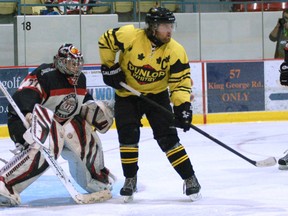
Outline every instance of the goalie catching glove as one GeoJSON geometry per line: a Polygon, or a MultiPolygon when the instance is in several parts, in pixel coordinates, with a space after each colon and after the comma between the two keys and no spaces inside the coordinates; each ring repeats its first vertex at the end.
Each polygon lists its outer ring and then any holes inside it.
{"type": "Polygon", "coordinates": [[[288,86],[288,63],[284,62],[283,62],[280,67],[280,81],[281,85],[283,85],[288,86]]]}
{"type": "Polygon", "coordinates": [[[121,89],[122,87],[120,84],[120,82],[125,82],[125,76],[123,72],[120,67],[119,63],[117,63],[111,67],[110,68],[105,65],[101,65],[101,72],[103,76],[103,80],[105,84],[112,87],[116,89],[121,89]]]}
{"type": "Polygon", "coordinates": [[[175,116],[175,126],[183,129],[184,132],[188,131],[190,129],[192,120],[192,115],[193,115],[191,103],[187,102],[184,103],[178,106],[175,106],[173,107],[175,116]]]}
{"type": "Polygon", "coordinates": [[[90,100],[83,104],[82,106],[80,115],[83,118],[92,126],[94,126],[97,131],[101,133],[106,133],[113,123],[113,115],[114,115],[113,111],[113,107],[110,107],[108,103],[104,103],[103,101],[98,101],[90,100]]]}

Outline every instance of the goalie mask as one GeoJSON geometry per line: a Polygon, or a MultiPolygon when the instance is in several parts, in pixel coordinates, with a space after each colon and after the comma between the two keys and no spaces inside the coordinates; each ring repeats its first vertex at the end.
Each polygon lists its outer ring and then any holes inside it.
{"type": "Polygon", "coordinates": [[[145,30],[146,33],[148,38],[157,46],[160,46],[167,42],[162,40],[157,36],[157,32],[161,32],[170,31],[174,30],[175,17],[173,13],[167,9],[162,7],[158,7],[156,8],[151,8],[147,14],[146,13],[145,22],[147,26],[145,30]]]}
{"type": "Polygon", "coordinates": [[[66,75],[73,80],[73,84],[76,85],[77,83],[78,78],[82,70],[82,69],[84,62],[83,56],[79,49],[72,45],[74,44],[65,43],[67,44],[63,44],[59,49],[58,52],[54,57],[54,64],[57,69],[62,73],[66,75]]]}

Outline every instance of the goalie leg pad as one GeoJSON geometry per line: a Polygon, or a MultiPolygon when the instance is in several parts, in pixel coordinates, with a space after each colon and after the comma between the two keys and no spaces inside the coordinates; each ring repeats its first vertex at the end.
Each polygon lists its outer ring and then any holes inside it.
{"type": "Polygon", "coordinates": [[[12,158],[0,171],[0,193],[2,198],[0,198],[3,202],[3,197],[11,197],[11,205],[20,204],[20,199],[19,194],[38,178],[48,167],[48,165],[39,150],[39,145],[35,144],[31,144],[28,148],[12,158]],[[6,192],[9,191],[9,194],[6,192]]]}
{"type": "Polygon", "coordinates": [[[16,192],[11,193],[7,188],[3,177],[0,177],[0,206],[13,206],[20,205],[21,201],[20,195],[16,192]]]}
{"type": "Polygon", "coordinates": [[[102,147],[100,140],[97,134],[85,120],[78,116],[73,119],[72,121],[68,122],[64,125],[65,133],[64,137],[65,139],[65,147],[61,154],[64,159],[68,160],[70,173],[74,179],[82,188],[91,193],[101,191],[107,189],[112,190],[112,185],[113,181],[109,177],[109,171],[105,168],[104,163],[104,159],[102,147]]]}
{"type": "MultiPolygon", "coordinates": [[[[33,142],[24,150],[12,158],[1,168],[0,173],[0,200],[5,203],[5,196],[7,199],[7,192],[5,189],[6,187],[11,195],[11,205],[20,204],[20,199],[19,194],[24,190],[43,174],[45,170],[50,166],[46,161],[44,156],[41,154],[40,149],[41,146],[35,142],[33,142]],[[3,185],[4,182],[5,188],[3,185]]],[[[57,124],[49,132],[49,148],[53,156],[57,159],[62,150],[64,143],[63,134],[56,132],[63,127],[57,124]]]]}

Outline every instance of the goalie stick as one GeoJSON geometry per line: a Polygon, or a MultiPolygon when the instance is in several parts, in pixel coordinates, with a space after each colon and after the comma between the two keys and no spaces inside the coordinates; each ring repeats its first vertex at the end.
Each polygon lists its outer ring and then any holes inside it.
{"type": "MultiPolygon", "coordinates": [[[[35,142],[40,145],[40,151],[43,155],[55,174],[60,180],[69,193],[73,199],[77,204],[86,204],[98,202],[107,200],[112,197],[110,190],[105,190],[88,194],[80,194],[72,183],[71,179],[69,177],[51,154],[48,148],[45,147],[47,137],[46,135],[46,139],[38,139],[36,133],[37,129],[32,127],[32,135],[35,142]]],[[[22,121],[24,125],[27,129],[30,127],[29,124],[17,105],[9,93],[0,81],[0,88],[3,93],[22,121]]],[[[33,110],[37,110],[40,114],[43,107],[36,104],[33,110]]],[[[36,127],[35,121],[37,121],[37,115],[33,116],[33,120],[32,124],[36,127]]],[[[47,122],[47,118],[49,119],[46,114],[46,124],[47,122]]],[[[49,109],[45,109],[46,112],[49,109]]],[[[49,127],[50,130],[51,123],[49,127]]],[[[51,118],[51,112],[50,115],[51,118]]],[[[42,138],[44,137],[39,137],[42,138]]]]}
{"type": "MultiPolygon", "coordinates": [[[[248,162],[253,165],[257,167],[263,167],[274,166],[276,163],[276,158],[274,157],[270,157],[266,159],[258,161],[255,161],[249,158],[248,158],[237,151],[228,146],[219,140],[213,137],[204,131],[195,126],[196,125],[191,124],[190,127],[207,138],[213,141],[226,149],[231,152],[235,154],[248,162]]],[[[152,100],[144,96],[144,95],[125,83],[124,82],[120,82],[120,85],[127,90],[131,92],[137,96],[141,98],[148,103],[161,110],[165,112],[166,114],[174,116],[174,114],[168,110],[152,100]]]]}

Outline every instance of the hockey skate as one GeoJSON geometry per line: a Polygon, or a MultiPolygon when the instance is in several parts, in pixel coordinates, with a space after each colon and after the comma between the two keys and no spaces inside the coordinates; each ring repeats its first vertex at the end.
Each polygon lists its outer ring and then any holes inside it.
{"type": "Polygon", "coordinates": [[[136,188],[137,182],[137,176],[132,177],[134,178],[126,178],[124,184],[124,185],[120,191],[120,195],[123,196],[123,199],[125,203],[133,201],[133,196],[134,192],[138,191],[137,190],[137,186],[136,188]]]}
{"type": "Polygon", "coordinates": [[[201,197],[200,191],[201,187],[195,175],[193,175],[193,176],[189,178],[184,180],[183,189],[183,193],[185,193],[191,200],[192,201],[196,201],[202,198],[201,197]]]}
{"type": "Polygon", "coordinates": [[[20,196],[17,193],[11,194],[5,185],[5,184],[1,179],[3,177],[0,177],[0,202],[0,206],[16,206],[20,204],[21,202],[20,196]]]}
{"type": "Polygon", "coordinates": [[[281,170],[288,170],[288,155],[287,150],[285,153],[287,153],[286,155],[278,160],[279,168],[281,170]]]}

